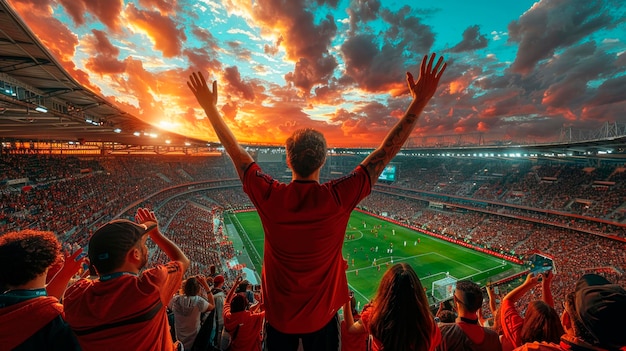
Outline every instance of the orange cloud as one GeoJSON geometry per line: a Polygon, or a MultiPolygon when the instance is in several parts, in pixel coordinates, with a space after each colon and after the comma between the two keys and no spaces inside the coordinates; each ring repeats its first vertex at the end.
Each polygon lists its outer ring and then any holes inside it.
{"type": "Polygon", "coordinates": [[[168,58],[180,55],[182,51],[182,42],[186,41],[186,36],[183,30],[179,28],[172,18],[163,15],[157,11],[147,11],[136,8],[131,2],[126,8],[126,12],[128,19],[131,24],[145,33],[154,44],[155,48],[163,53],[164,57],[168,58]]]}
{"type": "Polygon", "coordinates": [[[119,31],[121,26],[120,17],[123,5],[123,0],[58,0],[63,6],[74,22],[78,25],[84,25],[88,14],[98,19],[110,29],[114,31],[119,31]]]}
{"type": "Polygon", "coordinates": [[[92,31],[93,35],[87,36],[83,39],[83,43],[86,52],[90,53],[90,57],[85,65],[86,68],[93,72],[101,75],[106,74],[117,74],[125,72],[125,63],[118,60],[117,57],[120,52],[118,48],[111,44],[104,32],[94,29],[92,31]]]}

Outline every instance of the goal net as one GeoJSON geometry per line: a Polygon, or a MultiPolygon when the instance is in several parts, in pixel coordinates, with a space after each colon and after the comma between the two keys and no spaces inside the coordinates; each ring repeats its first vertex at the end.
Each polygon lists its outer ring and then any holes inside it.
{"type": "Polygon", "coordinates": [[[454,293],[456,286],[457,279],[454,277],[446,273],[444,278],[432,282],[432,294],[434,298],[437,302],[446,300],[452,297],[454,293]]]}

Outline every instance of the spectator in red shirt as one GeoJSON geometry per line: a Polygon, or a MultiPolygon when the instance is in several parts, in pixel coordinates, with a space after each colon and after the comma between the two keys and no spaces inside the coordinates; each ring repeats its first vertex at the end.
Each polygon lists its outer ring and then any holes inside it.
{"type": "Polygon", "coordinates": [[[348,288],[345,274],[346,262],[342,256],[342,247],[347,223],[351,212],[361,200],[369,194],[373,185],[386,166],[402,147],[416,125],[420,114],[435,92],[446,66],[441,56],[435,65],[435,53],[429,59],[424,56],[418,81],[414,81],[413,75],[407,72],[407,84],[413,99],[404,115],[391,130],[380,146],[347,176],[320,185],[320,170],[325,161],[327,151],[326,140],[320,132],[310,129],[297,130],[286,141],[287,166],[292,170],[292,181],[287,185],[264,173],[248,152],[239,144],[217,109],[217,81],[209,88],[202,74],[194,72],[187,84],[204,110],[218,137],[234,164],[246,192],[257,209],[265,231],[265,246],[262,276],[263,294],[267,318],[266,343],[269,350],[296,350],[301,339],[305,351],[338,350],[340,344],[338,310],[348,299],[348,288]]]}
{"type": "Polygon", "coordinates": [[[122,347],[129,350],[159,350],[170,351],[174,348],[165,308],[181,285],[183,275],[189,265],[189,260],[179,248],[159,231],[154,213],[141,207],[136,214],[136,223],[126,220],[114,220],[99,228],[91,237],[88,250],[90,262],[94,270],[99,276],[98,280],[82,279],[71,286],[66,293],[64,302],[67,321],[77,336],[82,347],[87,350],[113,350],[122,347]],[[148,250],[145,243],[149,236],[170,259],[169,263],[142,271],[148,260],[148,250]]]}
{"type": "MultiPolygon", "coordinates": [[[[12,232],[0,236],[0,288],[2,292],[0,296],[0,349],[17,351],[26,350],[80,350],[78,342],[63,318],[63,308],[57,297],[49,295],[46,289],[46,278],[49,270],[59,258],[61,246],[53,232],[25,230],[18,232],[12,232]]],[[[76,273],[82,262],[73,255],[63,267],[72,273],[64,275],[62,270],[56,274],[66,277],[60,286],[65,286],[72,274],[76,273]]]]}
{"type": "MultiPolygon", "coordinates": [[[[344,312],[344,319],[341,323],[341,351],[362,351],[366,350],[369,334],[364,330],[360,333],[352,333],[348,332],[349,325],[345,318],[346,312],[344,312]]],[[[360,315],[356,307],[356,300],[354,296],[351,296],[350,300],[344,305],[344,311],[350,308],[353,318],[353,322],[360,320],[360,315]]]]}
{"type": "Polygon", "coordinates": [[[440,324],[442,336],[442,341],[437,350],[440,351],[453,351],[470,349],[474,351],[501,351],[501,346],[498,334],[494,331],[487,327],[483,327],[479,323],[478,310],[482,309],[483,295],[481,288],[475,283],[468,280],[461,280],[456,283],[456,288],[454,292],[453,299],[454,307],[458,315],[455,323],[446,323],[440,324]]]}
{"type": "Polygon", "coordinates": [[[252,308],[248,309],[249,304],[247,298],[243,295],[235,292],[238,286],[241,281],[241,277],[239,277],[229,292],[224,305],[224,329],[230,334],[231,340],[229,351],[261,351],[261,343],[262,339],[261,334],[265,312],[259,310],[262,304],[255,304],[252,308]]]}
{"type": "MultiPolygon", "coordinates": [[[[544,273],[530,273],[522,284],[507,294],[502,301],[502,307],[501,319],[503,330],[503,338],[507,339],[504,345],[510,345],[515,348],[529,342],[542,341],[557,343],[564,332],[560,319],[553,306],[553,299],[550,289],[550,285],[554,275],[551,270],[544,273]],[[515,305],[515,303],[534,287],[541,284],[542,290],[542,300],[531,301],[526,309],[525,318],[521,316],[515,305]]],[[[507,351],[507,349],[503,347],[503,351],[507,351]]]]}
{"type": "Polygon", "coordinates": [[[564,303],[564,311],[561,318],[565,333],[561,338],[559,343],[542,341],[538,342],[527,343],[516,349],[520,351],[609,351],[626,350],[626,336],[623,319],[626,314],[626,290],[619,285],[613,284],[603,277],[595,274],[584,274],[576,283],[575,290],[567,294],[564,303]]]}

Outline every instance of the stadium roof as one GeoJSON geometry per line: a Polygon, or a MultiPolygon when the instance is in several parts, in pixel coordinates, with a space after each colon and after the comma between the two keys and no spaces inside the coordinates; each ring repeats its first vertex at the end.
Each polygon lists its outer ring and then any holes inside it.
{"type": "Polygon", "coordinates": [[[43,45],[6,1],[0,1],[0,140],[92,141],[115,142],[127,145],[155,145],[169,140],[172,144],[188,142],[204,143],[198,140],[189,140],[183,136],[161,130],[123,111],[104,98],[84,87],[69,75],[43,45]],[[150,134],[159,134],[159,139],[149,138],[150,134]]]}

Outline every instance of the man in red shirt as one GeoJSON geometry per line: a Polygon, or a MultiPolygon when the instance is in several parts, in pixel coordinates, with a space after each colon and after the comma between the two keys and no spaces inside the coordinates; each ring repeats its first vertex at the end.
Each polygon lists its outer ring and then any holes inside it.
{"type": "Polygon", "coordinates": [[[179,247],[168,239],[158,230],[156,217],[153,212],[140,208],[136,216],[137,223],[126,220],[114,220],[104,225],[94,233],[89,242],[88,254],[92,268],[99,276],[98,280],[81,279],[67,290],[64,301],[66,320],[76,335],[84,350],[113,350],[122,348],[128,350],[174,350],[165,308],[181,285],[183,275],[189,265],[189,261],[179,247]],[[172,261],[140,272],[148,261],[148,250],[145,243],[149,236],[168,257],[172,261]]]}
{"type": "Polygon", "coordinates": [[[194,72],[187,83],[204,110],[218,137],[234,164],[246,192],[257,209],[265,231],[264,260],[262,274],[263,299],[266,311],[266,345],[269,350],[296,350],[301,339],[305,351],[314,350],[338,350],[340,344],[338,310],[349,297],[345,270],[347,266],[341,251],[348,220],[352,211],[360,201],[370,193],[372,187],[386,166],[402,147],[417,124],[418,117],[435,92],[446,66],[441,56],[435,65],[435,53],[429,59],[426,55],[422,61],[419,79],[415,82],[413,76],[407,72],[407,84],[413,99],[404,115],[392,129],[377,149],[349,174],[341,178],[320,184],[320,171],[325,161],[327,151],[326,140],[320,132],[310,129],[296,130],[286,143],[287,166],[292,170],[292,182],[285,184],[264,173],[248,152],[240,145],[217,109],[217,81],[209,88],[202,74],[194,72]]]}
{"type": "Polygon", "coordinates": [[[475,283],[468,280],[461,280],[456,283],[456,288],[453,297],[454,305],[458,315],[455,323],[445,323],[439,325],[442,336],[442,341],[437,348],[437,351],[454,351],[461,350],[488,351],[501,351],[501,345],[498,334],[490,328],[484,327],[479,324],[478,311],[482,307],[483,299],[483,294],[481,288],[475,283]]]}

